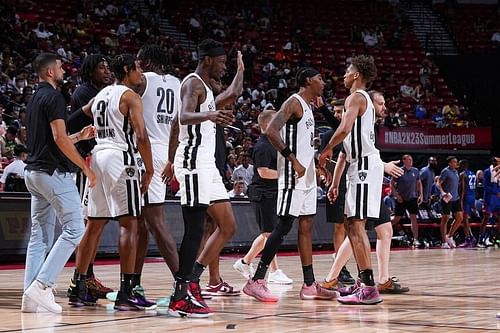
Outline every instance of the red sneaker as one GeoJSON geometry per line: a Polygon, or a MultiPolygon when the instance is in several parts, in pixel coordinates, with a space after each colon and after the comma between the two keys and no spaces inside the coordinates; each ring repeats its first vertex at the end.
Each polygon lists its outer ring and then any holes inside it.
{"type": "Polygon", "coordinates": [[[211,313],[211,311],[200,304],[191,296],[187,295],[186,297],[177,301],[174,300],[173,296],[171,297],[168,309],[168,314],[175,317],[182,317],[203,318],[207,318],[211,313]]]}
{"type": "Polygon", "coordinates": [[[205,308],[210,312],[211,312],[210,308],[209,307],[206,303],[203,296],[202,296],[200,287],[199,282],[189,282],[188,285],[188,294],[192,295],[192,296],[196,302],[205,308]]]}
{"type": "Polygon", "coordinates": [[[228,284],[227,282],[223,281],[216,285],[209,285],[208,283],[206,287],[202,292],[203,297],[206,297],[207,295],[211,297],[220,296],[239,296],[241,292],[228,284]]]}
{"type": "Polygon", "coordinates": [[[86,286],[89,294],[96,298],[105,299],[106,299],[106,294],[109,293],[113,292],[113,289],[107,287],[103,285],[101,281],[94,276],[93,276],[86,278],[86,286]]]}

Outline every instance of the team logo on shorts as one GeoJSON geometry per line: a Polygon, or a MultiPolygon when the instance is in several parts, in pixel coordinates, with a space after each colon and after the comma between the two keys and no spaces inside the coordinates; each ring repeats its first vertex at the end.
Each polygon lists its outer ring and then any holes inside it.
{"type": "Polygon", "coordinates": [[[368,174],[364,171],[359,171],[358,174],[359,179],[362,181],[364,181],[366,179],[367,175],[368,174]]]}
{"type": "Polygon", "coordinates": [[[131,167],[127,167],[125,170],[127,174],[129,177],[133,177],[135,174],[135,169],[131,167]]]}

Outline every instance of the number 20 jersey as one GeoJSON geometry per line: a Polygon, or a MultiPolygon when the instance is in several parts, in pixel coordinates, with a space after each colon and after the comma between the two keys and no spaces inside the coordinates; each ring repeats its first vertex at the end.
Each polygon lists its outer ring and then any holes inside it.
{"type": "Polygon", "coordinates": [[[94,152],[106,149],[114,149],[127,152],[132,156],[135,151],[135,135],[131,125],[129,117],[122,114],[119,108],[121,98],[126,91],[131,90],[123,85],[113,84],[102,89],[96,96],[91,108],[94,120],[94,124],[97,130],[96,139],[97,144],[93,150],[94,152]]]}
{"type": "Polygon", "coordinates": [[[168,148],[169,138],[172,124],[176,116],[179,109],[179,102],[180,81],[175,77],[171,75],[160,75],[153,72],[147,72],[143,73],[146,79],[146,87],[142,97],[144,113],[144,120],[151,144],[159,144],[164,145],[168,148]]]}

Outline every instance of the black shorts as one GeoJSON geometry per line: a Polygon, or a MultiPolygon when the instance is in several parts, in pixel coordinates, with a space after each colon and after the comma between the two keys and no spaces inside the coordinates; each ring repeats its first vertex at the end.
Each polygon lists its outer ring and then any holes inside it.
{"type": "Polygon", "coordinates": [[[376,227],[385,223],[391,223],[391,215],[389,210],[382,200],[381,203],[380,209],[379,218],[367,218],[365,229],[370,230],[376,227]]]}
{"type": "Polygon", "coordinates": [[[259,197],[253,196],[251,200],[251,203],[255,213],[256,221],[260,228],[261,232],[272,232],[277,223],[277,195],[267,195],[265,196],[263,195],[259,197]]]}
{"type": "Polygon", "coordinates": [[[447,203],[446,203],[442,200],[440,200],[440,201],[442,208],[442,214],[445,215],[449,215],[451,211],[453,213],[454,213],[463,211],[462,206],[460,200],[451,201],[447,203]]]}
{"type": "Polygon", "coordinates": [[[416,197],[415,199],[411,199],[407,201],[403,201],[402,203],[396,201],[395,212],[395,216],[405,216],[406,211],[407,209],[410,215],[416,214],[414,215],[418,214],[418,205],[416,197]]]}
{"type": "Polygon", "coordinates": [[[344,223],[344,219],[345,215],[344,213],[345,199],[346,190],[343,191],[339,190],[339,194],[337,199],[336,200],[333,204],[329,202],[328,198],[327,200],[326,209],[326,221],[329,223],[335,223],[339,224],[344,223]]]}

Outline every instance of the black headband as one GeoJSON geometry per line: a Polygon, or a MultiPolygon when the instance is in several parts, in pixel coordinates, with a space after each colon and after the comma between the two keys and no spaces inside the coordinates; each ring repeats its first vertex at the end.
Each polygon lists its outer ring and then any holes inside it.
{"type": "Polygon", "coordinates": [[[198,59],[201,60],[202,60],[207,56],[211,57],[215,57],[225,55],[225,51],[223,47],[221,46],[217,46],[207,50],[200,50],[199,53],[198,59]]]}
{"type": "Polygon", "coordinates": [[[297,80],[300,85],[304,85],[306,83],[306,79],[315,76],[321,73],[315,69],[310,67],[307,67],[300,70],[299,71],[297,75],[297,80]]]}

